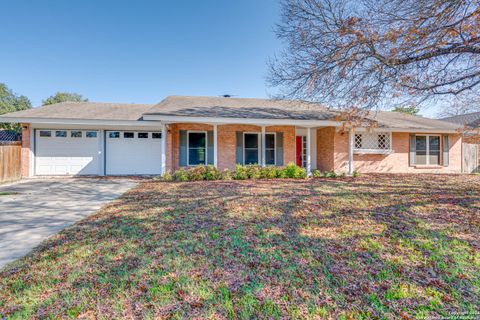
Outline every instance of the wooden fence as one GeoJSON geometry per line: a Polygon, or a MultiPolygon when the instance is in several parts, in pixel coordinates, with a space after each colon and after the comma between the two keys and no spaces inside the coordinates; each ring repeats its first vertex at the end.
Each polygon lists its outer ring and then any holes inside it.
{"type": "Polygon", "coordinates": [[[469,173],[480,172],[480,144],[463,143],[462,148],[462,171],[465,173],[469,173]]]}
{"type": "Polygon", "coordinates": [[[0,182],[17,180],[21,178],[21,142],[0,142],[0,182]]]}

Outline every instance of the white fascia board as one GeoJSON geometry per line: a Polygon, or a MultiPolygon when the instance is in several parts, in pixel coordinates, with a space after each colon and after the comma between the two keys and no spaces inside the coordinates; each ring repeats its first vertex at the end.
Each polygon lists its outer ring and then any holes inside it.
{"type": "Polygon", "coordinates": [[[379,127],[373,128],[359,127],[354,129],[355,132],[364,132],[368,131],[371,132],[388,132],[409,133],[442,133],[459,134],[461,133],[457,130],[453,129],[428,129],[398,128],[385,128],[379,127]]]}
{"type": "Polygon", "coordinates": [[[304,127],[316,127],[331,126],[338,127],[342,125],[342,122],[325,120],[305,120],[283,119],[266,119],[244,118],[233,118],[211,117],[196,117],[174,116],[154,115],[144,114],[143,119],[147,121],[159,121],[167,123],[196,123],[219,124],[246,124],[263,126],[284,125],[294,125],[304,127]]]}
{"type": "Polygon", "coordinates": [[[44,118],[27,118],[21,117],[17,118],[11,117],[0,117],[0,122],[15,123],[49,124],[70,125],[96,125],[103,126],[101,125],[114,126],[138,126],[142,127],[144,126],[148,127],[157,126],[161,124],[149,121],[125,120],[99,120],[77,119],[66,119],[44,118]]]}

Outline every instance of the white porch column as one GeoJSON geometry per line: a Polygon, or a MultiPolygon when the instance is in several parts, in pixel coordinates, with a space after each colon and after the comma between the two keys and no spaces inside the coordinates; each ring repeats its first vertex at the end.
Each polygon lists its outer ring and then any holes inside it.
{"type": "Polygon", "coordinates": [[[310,176],[311,174],[311,132],[311,128],[307,128],[306,143],[306,167],[307,175],[310,176]]]}
{"type": "Polygon", "coordinates": [[[349,157],[348,164],[348,175],[353,175],[354,169],[353,151],[354,147],[354,130],[352,127],[349,131],[349,135],[348,152],[348,159],[349,157]]]}
{"type": "Polygon", "coordinates": [[[164,124],[162,124],[162,132],[161,151],[161,174],[164,174],[166,171],[166,144],[167,134],[166,125],[164,124]]]}
{"type": "Polygon", "coordinates": [[[267,127],[263,126],[261,128],[261,164],[262,166],[266,166],[266,128],[267,127]]]}
{"type": "Polygon", "coordinates": [[[218,167],[218,152],[217,154],[218,146],[218,137],[217,128],[217,124],[214,124],[213,127],[213,138],[214,142],[213,149],[213,159],[214,165],[217,169],[218,167]]]}

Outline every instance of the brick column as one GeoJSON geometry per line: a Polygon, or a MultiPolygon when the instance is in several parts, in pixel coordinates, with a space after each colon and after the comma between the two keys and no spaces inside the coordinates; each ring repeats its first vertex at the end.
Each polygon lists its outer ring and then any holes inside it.
{"type": "Polygon", "coordinates": [[[31,129],[29,124],[21,124],[22,130],[22,138],[21,161],[21,169],[22,177],[29,177],[30,175],[30,161],[32,161],[31,156],[31,146],[30,141],[31,129]]]}

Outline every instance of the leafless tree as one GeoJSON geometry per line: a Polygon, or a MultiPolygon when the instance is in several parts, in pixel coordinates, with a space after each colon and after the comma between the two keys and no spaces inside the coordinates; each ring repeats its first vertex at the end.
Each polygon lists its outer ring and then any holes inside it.
{"type": "Polygon", "coordinates": [[[282,21],[277,27],[277,36],[286,43],[286,49],[271,61],[268,81],[272,86],[281,88],[281,96],[323,102],[335,107],[373,108],[400,105],[420,105],[427,101],[444,101],[471,92],[478,92],[480,81],[480,0],[282,0],[282,21]]]}

